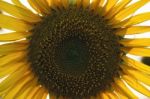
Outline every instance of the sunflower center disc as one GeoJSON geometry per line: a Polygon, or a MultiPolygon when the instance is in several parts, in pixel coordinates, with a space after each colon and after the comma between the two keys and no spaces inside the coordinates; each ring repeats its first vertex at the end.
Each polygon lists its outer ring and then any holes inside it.
{"type": "Polygon", "coordinates": [[[78,74],[78,75],[86,70],[86,66],[89,64],[87,64],[89,59],[89,54],[88,56],[89,52],[88,49],[89,49],[84,41],[79,39],[78,37],[71,37],[73,38],[66,39],[59,44],[56,49],[55,55],[56,57],[55,56],[56,64],[57,62],[58,66],[62,66],[60,68],[64,69],[62,71],[66,72],[67,73],[78,74]]]}
{"type": "Polygon", "coordinates": [[[78,9],[72,6],[67,9],[68,10],[63,9],[55,11],[56,10],[52,10],[50,15],[43,17],[43,22],[37,23],[35,27],[32,31],[33,34],[30,41],[29,50],[28,57],[29,55],[29,62],[31,63],[31,67],[33,71],[38,78],[39,83],[43,85],[51,93],[55,94],[56,96],[60,96],[69,97],[69,99],[76,99],[89,98],[90,96],[94,96],[100,92],[108,88],[113,80],[113,79],[118,73],[120,60],[120,46],[118,42],[118,37],[114,34],[115,30],[110,27],[107,23],[105,19],[99,15],[95,15],[93,12],[88,9],[84,9],[82,8],[78,9]]]}

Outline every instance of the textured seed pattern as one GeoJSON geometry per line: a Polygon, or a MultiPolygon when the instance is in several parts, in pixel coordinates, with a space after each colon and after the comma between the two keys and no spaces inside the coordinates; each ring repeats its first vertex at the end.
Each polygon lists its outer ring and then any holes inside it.
{"type": "Polygon", "coordinates": [[[29,49],[29,60],[31,63],[31,67],[36,76],[39,78],[39,82],[49,90],[49,92],[54,94],[58,96],[62,96],[69,97],[69,99],[81,99],[87,97],[94,96],[100,92],[110,87],[111,82],[113,82],[113,78],[118,74],[119,67],[119,63],[121,62],[120,56],[121,52],[120,50],[120,46],[118,42],[118,37],[114,34],[115,30],[111,26],[107,25],[107,21],[102,17],[98,15],[93,14],[89,9],[77,9],[73,7],[68,8],[70,9],[64,10],[62,9],[57,11],[53,10],[51,14],[43,18],[43,21],[37,24],[33,30],[32,29],[33,34],[31,38],[29,49]],[[60,62],[58,58],[62,51],[61,46],[65,45],[67,40],[72,40],[74,38],[82,42],[85,42],[80,45],[81,49],[84,43],[85,51],[89,53],[87,55],[86,53],[87,59],[83,62],[87,64],[82,64],[84,67],[78,71],[72,74],[73,70],[70,73],[65,71],[63,63],[60,62]]]}

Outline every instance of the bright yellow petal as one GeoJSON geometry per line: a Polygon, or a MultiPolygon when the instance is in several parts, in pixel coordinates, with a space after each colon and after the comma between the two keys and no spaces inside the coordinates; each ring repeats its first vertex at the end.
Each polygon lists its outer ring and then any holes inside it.
{"type": "Polygon", "coordinates": [[[27,99],[33,99],[33,98],[41,87],[39,84],[38,86],[36,86],[33,88],[32,89],[30,93],[28,94],[27,99]]]}
{"type": "Polygon", "coordinates": [[[128,57],[125,56],[122,58],[125,63],[125,65],[132,67],[140,71],[144,72],[148,74],[150,74],[150,66],[147,65],[132,59],[128,57]]]}
{"type": "Polygon", "coordinates": [[[1,92],[5,91],[3,92],[7,91],[5,90],[10,91],[6,89],[9,89],[14,86],[14,85],[17,81],[21,79],[25,76],[29,76],[30,72],[26,71],[29,69],[29,66],[22,66],[22,68],[21,68],[17,71],[13,73],[10,75],[0,83],[0,92],[1,92]],[[19,76],[18,77],[18,75],[19,75],[19,76]]]}
{"type": "Polygon", "coordinates": [[[15,97],[20,90],[27,84],[31,81],[32,81],[33,77],[32,75],[27,75],[29,76],[25,77],[21,80],[16,83],[14,87],[13,85],[13,88],[11,88],[4,98],[4,99],[8,99],[15,98],[15,97]]]}
{"type": "Polygon", "coordinates": [[[9,63],[9,62],[18,61],[25,57],[25,52],[21,51],[23,52],[17,52],[10,54],[9,54],[5,56],[0,57],[0,66],[3,66],[9,63]]]}
{"type": "Polygon", "coordinates": [[[103,92],[102,94],[101,92],[101,98],[104,99],[110,99],[107,94],[103,92]]]}
{"type": "Polygon", "coordinates": [[[49,12],[50,8],[48,4],[47,0],[34,0],[36,6],[43,12],[47,14],[51,13],[50,12],[50,10],[49,12]]]}
{"type": "Polygon", "coordinates": [[[111,24],[114,29],[115,28],[127,28],[122,25],[126,24],[131,18],[131,17],[127,18],[126,20],[118,22],[118,23],[112,25],[112,24],[113,23],[109,22],[110,26],[111,24]]]}
{"type": "Polygon", "coordinates": [[[150,48],[122,48],[122,50],[129,54],[140,56],[150,57],[150,48]]]}
{"type": "Polygon", "coordinates": [[[26,23],[25,22],[18,19],[14,18],[13,17],[1,14],[0,15],[0,27],[12,30],[17,31],[24,31],[31,30],[33,26],[26,23]]]}
{"type": "MultiPolygon", "coordinates": [[[[63,1],[59,0],[48,0],[49,4],[50,7],[56,10],[58,9],[56,8],[61,8],[63,5],[63,1]]],[[[69,5],[69,0],[65,3],[68,3],[69,5]]],[[[64,0],[64,2],[65,2],[65,1],[64,0]]]]}
{"type": "Polygon", "coordinates": [[[120,77],[119,79],[115,79],[115,83],[127,96],[132,99],[137,99],[137,96],[132,93],[134,92],[131,92],[129,88],[126,86],[122,80],[120,80],[120,77]]]}
{"type": "Polygon", "coordinates": [[[117,86],[113,84],[112,86],[119,99],[128,99],[128,98],[122,90],[117,86]]]}
{"type": "Polygon", "coordinates": [[[99,6],[102,8],[104,6],[105,0],[100,0],[99,6]]]}
{"type": "Polygon", "coordinates": [[[111,99],[117,99],[119,97],[113,92],[106,92],[106,93],[110,98],[111,99]]]}
{"type": "Polygon", "coordinates": [[[31,7],[39,14],[43,14],[40,9],[36,6],[32,0],[27,0],[31,7]]]}
{"type": "Polygon", "coordinates": [[[93,0],[90,6],[90,9],[94,10],[98,8],[96,7],[98,7],[101,0],[93,0]]]}
{"type": "Polygon", "coordinates": [[[137,71],[130,71],[131,75],[135,77],[133,78],[135,78],[143,83],[144,83],[150,86],[150,79],[149,81],[150,77],[150,76],[147,75],[137,71]]]}
{"type": "Polygon", "coordinates": [[[90,5],[90,0],[82,0],[82,5],[85,9],[86,8],[90,5]]]}
{"type": "MultiPolygon", "coordinates": [[[[47,99],[48,92],[45,92],[42,98],[43,99],[47,99]]],[[[59,98],[62,99],[64,98],[59,98]]]]}
{"type": "Polygon", "coordinates": [[[150,39],[148,38],[138,38],[136,39],[124,39],[120,41],[119,42],[126,47],[143,47],[150,46],[150,39]]]}
{"type": "Polygon", "coordinates": [[[3,1],[0,1],[0,9],[18,18],[24,20],[28,22],[37,22],[41,20],[42,19],[38,16],[34,14],[29,10],[16,6],[3,1]]]}
{"type": "Polygon", "coordinates": [[[125,95],[117,91],[116,90],[116,94],[117,94],[119,99],[128,99],[125,95]]]}
{"type": "Polygon", "coordinates": [[[20,42],[11,43],[0,45],[0,55],[6,55],[13,52],[21,51],[25,50],[28,46],[28,42],[24,41],[20,41],[20,42]]]}
{"type": "Polygon", "coordinates": [[[11,0],[14,4],[25,9],[27,9],[27,7],[25,7],[20,1],[22,0],[11,0]]]}
{"type": "Polygon", "coordinates": [[[141,23],[145,21],[146,21],[150,20],[150,12],[146,12],[146,13],[139,14],[130,18],[129,21],[127,18],[128,21],[122,24],[123,27],[127,27],[141,23]]]}
{"type": "Polygon", "coordinates": [[[107,15],[106,18],[109,19],[110,19],[119,12],[128,4],[133,0],[121,0],[117,5],[116,3],[116,7],[115,5],[107,15]]]}
{"type": "Polygon", "coordinates": [[[37,12],[41,14],[49,14],[50,12],[48,4],[46,0],[28,0],[29,3],[32,8],[37,12]]]}
{"type": "Polygon", "coordinates": [[[106,5],[105,4],[103,11],[104,9],[103,15],[106,15],[115,5],[118,1],[119,0],[107,0],[106,5]]]}
{"type": "Polygon", "coordinates": [[[45,89],[42,87],[41,87],[36,94],[33,99],[42,99],[43,96],[45,92],[45,89]]]}
{"type": "Polygon", "coordinates": [[[138,34],[148,32],[150,32],[150,26],[133,26],[131,27],[119,29],[116,33],[116,35],[124,36],[125,35],[138,34]]]}
{"type": "MultiPolygon", "coordinates": [[[[32,86],[27,86],[29,87],[24,87],[26,88],[22,94],[21,95],[17,94],[17,98],[16,96],[15,99],[27,99],[24,97],[28,96],[28,94],[32,88],[32,86]]],[[[20,92],[19,91],[19,93],[20,93],[20,92]]]]}
{"type": "Polygon", "coordinates": [[[150,81],[149,78],[150,80],[150,76],[139,71],[131,68],[129,66],[123,65],[122,67],[125,74],[129,76],[132,76],[133,77],[139,81],[148,85],[150,85],[150,81]]]}
{"type": "Polygon", "coordinates": [[[18,40],[29,37],[31,34],[30,32],[10,32],[12,33],[8,33],[0,34],[0,39],[1,43],[3,41],[11,41],[18,40]]]}
{"type": "Polygon", "coordinates": [[[8,65],[4,67],[0,67],[0,78],[1,78],[8,75],[8,74],[12,74],[10,73],[14,72],[20,68],[22,68],[20,67],[25,65],[25,63],[23,62],[17,62],[19,63],[14,63],[8,64],[8,65]],[[9,64],[9,68],[8,66],[9,64]]]}
{"type": "Polygon", "coordinates": [[[141,0],[139,1],[138,1],[135,3],[127,7],[123,10],[118,13],[110,22],[114,24],[119,22],[127,17],[132,14],[136,11],[141,7],[148,3],[149,1],[150,3],[150,0],[141,0]]]}
{"type": "MultiPolygon", "coordinates": [[[[30,95],[30,93],[35,86],[37,86],[37,79],[32,79],[34,80],[29,83],[25,85],[27,86],[23,86],[25,87],[21,89],[17,94],[17,95],[16,99],[25,99],[26,95],[27,97],[29,93],[30,95]]],[[[45,99],[46,99],[46,98],[45,97],[45,99]]]]}
{"type": "Polygon", "coordinates": [[[149,90],[138,82],[136,80],[129,76],[125,75],[124,77],[123,75],[123,79],[133,88],[137,91],[149,97],[150,97],[150,90],[149,90]]]}

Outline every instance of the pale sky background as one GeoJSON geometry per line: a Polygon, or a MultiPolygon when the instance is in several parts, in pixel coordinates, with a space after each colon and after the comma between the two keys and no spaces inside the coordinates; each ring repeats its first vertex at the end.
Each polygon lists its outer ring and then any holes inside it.
{"type": "MultiPolygon", "coordinates": [[[[136,12],[134,15],[139,14],[137,13],[148,12],[149,11],[150,13],[150,3],[147,4],[136,12]]],[[[135,35],[133,36],[125,36],[128,38],[134,38],[132,37],[136,38],[139,38],[144,37],[145,38],[150,37],[150,32],[147,32],[149,33],[135,35]]],[[[131,89],[134,93],[138,94],[139,98],[140,99],[150,99],[150,98],[146,97],[143,95],[137,92],[132,89],[131,89]]],[[[30,8],[31,8],[27,2],[25,1],[27,0],[20,0],[21,2],[30,8]]],[[[150,21],[145,22],[138,25],[145,25],[150,26],[150,21]]],[[[140,60],[142,58],[135,56],[128,55],[130,56],[136,59],[136,60],[140,60]]],[[[132,3],[133,3],[137,1],[140,1],[138,0],[132,0],[131,4],[132,3]]],[[[2,0],[5,1],[9,2],[12,0],[2,0]]],[[[5,32],[9,30],[7,30],[2,31],[5,32]]],[[[33,10],[32,9],[32,11],[33,11],[33,10]]],[[[0,30],[0,32],[1,32],[1,31],[0,30]]],[[[149,88],[150,90],[150,87],[149,88]]]]}

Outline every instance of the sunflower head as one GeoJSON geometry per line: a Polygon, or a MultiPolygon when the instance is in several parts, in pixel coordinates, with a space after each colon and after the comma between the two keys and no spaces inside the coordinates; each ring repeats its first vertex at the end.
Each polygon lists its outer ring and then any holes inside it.
{"type": "Polygon", "coordinates": [[[134,3],[130,4],[131,0],[88,0],[27,0],[31,7],[33,8],[34,12],[29,9],[18,0],[12,0],[13,4],[2,1],[0,1],[0,10],[9,14],[10,15],[0,14],[0,27],[13,30],[9,33],[0,34],[0,41],[7,42],[0,46],[0,72],[1,70],[0,77],[6,78],[0,82],[0,96],[6,99],[14,98],[17,99],[28,99],[46,99],[48,93],[51,99],[115,99],[119,98],[123,99],[130,98],[138,98],[135,94],[128,89],[127,85],[145,95],[150,97],[150,91],[140,83],[150,85],[149,79],[150,67],[129,57],[128,54],[143,56],[150,56],[150,49],[148,47],[150,43],[150,38],[134,38],[130,39],[125,37],[127,35],[132,35],[150,31],[150,26],[134,26],[137,24],[150,19],[150,13],[148,12],[137,15],[132,15],[135,11],[150,1],[148,0],[140,0],[134,3]]]}
{"type": "Polygon", "coordinates": [[[112,82],[114,77],[118,74],[119,64],[121,60],[120,57],[120,44],[118,43],[119,39],[114,33],[117,30],[112,28],[108,24],[105,18],[92,11],[89,7],[85,8],[82,6],[78,8],[74,5],[69,5],[67,9],[54,7],[58,9],[51,9],[51,14],[47,15],[48,16],[43,17],[43,21],[39,23],[31,30],[33,34],[30,41],[29,49],[28,58],[31,64],[32,69],[38,76],[39,80],[45,87],[59,95],[78,97],[81,97],[95,95],[100,91],[104,90],[110,86],[110,82],[112,82]],[[54,83],[56,85],[49,86],[54,83]],[[91,85],[95,86],[87,87],[91,85]],[[110,63],[111,65],[111,70],[110,67],[110,63]],[[53,76],[53,80],[51,79],[53,76]]]}

